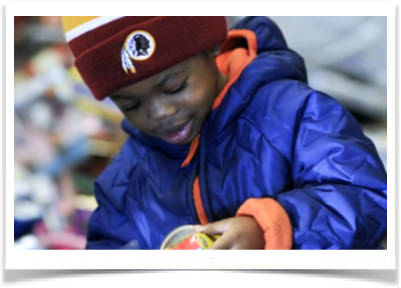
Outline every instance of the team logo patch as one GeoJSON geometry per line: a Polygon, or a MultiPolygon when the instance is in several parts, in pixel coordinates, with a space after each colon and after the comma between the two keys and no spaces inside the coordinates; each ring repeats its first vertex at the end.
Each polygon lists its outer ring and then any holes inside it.
{"type": "Polygon", "coordinates": [[[130,71],[132,74],[136,73],[136,69],[133,61],[144,61],[150,58],[153,54],[155,50],[156,46],[155,40],[152,35],[148,32],[140,30],[136,31],[132,32],[127,36],[123,46],[121,50],[121,55],[122,67],[127,75],[130,71]]]}

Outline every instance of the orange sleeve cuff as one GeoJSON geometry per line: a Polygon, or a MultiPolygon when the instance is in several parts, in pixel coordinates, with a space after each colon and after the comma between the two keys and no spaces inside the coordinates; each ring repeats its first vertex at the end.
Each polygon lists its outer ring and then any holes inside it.
{"type": "Polygon", "coordinates": [[[235,216],[253,216],[264,232],[265,245],[265,249],[275,250],[282,249],[292,249],[292,228],[290,220],[286,212],[278,202],[270,198],[259,198],[261,199],[251,198],[244,202],[240,207],[235,216]]]}

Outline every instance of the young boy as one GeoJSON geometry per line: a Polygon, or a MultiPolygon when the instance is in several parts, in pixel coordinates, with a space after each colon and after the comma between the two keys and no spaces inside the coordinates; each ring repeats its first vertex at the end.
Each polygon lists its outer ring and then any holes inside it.
{"type": "Polygon", "coordinates": [[[302,58],[288,47],[279,28],[269,19],[264,17],[243,18],[228,34],[224,17],[62,17],[67,40],[75,57],[75,64],[94,96],[100,100],[110,96],[125,116],[122,127],[130,136],[120,153],[95,182],[95,195],[99,205],[89,221],[87,249],[118,249],[128,247],[144,249],[158,249],[165,236],[176,227],[189,224],[210,235],[222,234],[212,248],[219,249],[309,249],[376,248],[386,232],[386,173],[372,142],[364,136],[358,124],[348,111],[330,97],[307,86],[306,70],[302,58]],[[221,43],[220,52],[216,57],[215,52],[221,43]]]}

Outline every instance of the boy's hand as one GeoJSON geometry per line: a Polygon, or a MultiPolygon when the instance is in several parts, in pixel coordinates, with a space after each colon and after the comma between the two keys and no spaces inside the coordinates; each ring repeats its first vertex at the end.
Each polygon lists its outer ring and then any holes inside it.
{"type": "Polygon", "coordinates": [[[197,232],[202,232],[210,236],[221,235],[215,242],[211,248],[212,249],[264,249],[265,242],[264,239],[264,232],[256,221],[251,217],[244,216],[242,217],[233,217],[224,219],[216,222],[210,223],[204,226],[196,225],[194,227],[197,232]]]}

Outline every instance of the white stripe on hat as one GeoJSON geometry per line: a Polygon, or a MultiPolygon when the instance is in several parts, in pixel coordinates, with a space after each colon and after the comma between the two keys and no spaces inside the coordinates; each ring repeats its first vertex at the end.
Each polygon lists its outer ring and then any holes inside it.
{"type": "Polygon", "coordinates": [[[65,35],[68,42],[79,36],[96,28],[111,22],[120,18],[125,17],[123,16],[102,16],[100,17],[99,17],[84,23],[67,32],[66,33],[65,35]]]}

